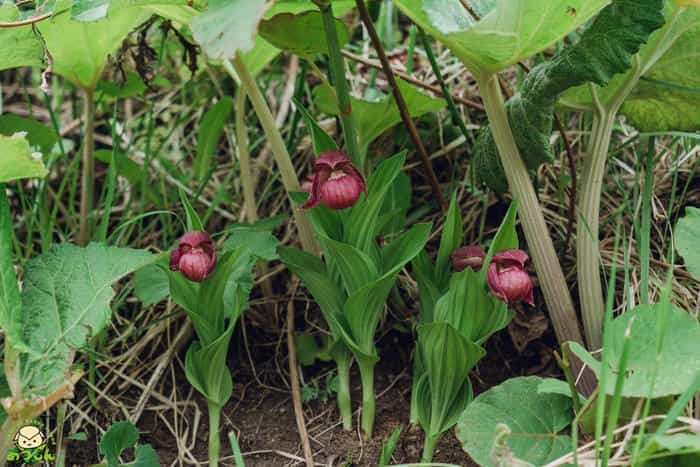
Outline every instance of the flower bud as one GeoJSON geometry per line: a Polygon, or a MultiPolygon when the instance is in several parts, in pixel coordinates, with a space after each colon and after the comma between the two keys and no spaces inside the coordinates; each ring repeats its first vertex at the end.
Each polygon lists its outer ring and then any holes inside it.
{"type": "Polygon", "coordinates": [[[476,245],[467,245],[454,250],[451,254],[452,265],[455,271],[462,271],[468,267],[472,268],[475,272],[481,269],[486,253],[482,248],[476,245]]]}
{"type": "Polygon", "coordinates": [[[525,269],[525,265],[529,258],[527,254],[523,251],[518,249],[509,249],[496,253],[493,257],[487,271],[487,282],[490,289],[495,296],[506,303],[511,304],[520,301],[524,301],[530,305],[534,305],[533,288],[532,281],[529,275],[525,269]]]}
{"type": "Polygon", "coordinates": [[[343,209],[353,205],[357,200],[362,192],[366,192],[366,184],[362,175],[351,162],[344,152],[337,150],[331,150],[321,153],[315,162],[311,188],[309,198],[302,207],[306,209],[315,207],[320,204],[332,209],[343,209]]]}
{"type": "Polygon", "coordinates": [[[190,231],[183,235],[180,240],[176,249],[172,251],[170,258],[170,269],[173,271],[179,271],[188,279],[195,282],[200,282],[205,280],[213,270],[216,264],[216,253],[210,236],[205,231],[190,231]]]}

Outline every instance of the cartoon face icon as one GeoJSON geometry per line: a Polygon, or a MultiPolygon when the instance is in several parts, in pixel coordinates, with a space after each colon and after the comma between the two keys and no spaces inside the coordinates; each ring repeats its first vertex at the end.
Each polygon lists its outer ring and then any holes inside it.
{"type": "Polygon", "coordinates": [[[15,435],[14,439],[15,443],[19,449],[31,449],[39,447],[45,443],[45,437],[39,428],[33,425],[28,425],[21,427],[15,435]]]}

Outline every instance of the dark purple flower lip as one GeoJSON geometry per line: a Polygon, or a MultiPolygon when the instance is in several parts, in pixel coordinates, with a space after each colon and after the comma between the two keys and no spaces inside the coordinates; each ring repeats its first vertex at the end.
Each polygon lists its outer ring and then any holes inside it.
{"type": "Polygon", "coordinates": [[[170,269],[173,271],[179,271],[190,280],[197,282],[205,280],[214,269],[216,265],[217,258],[213,243],[208,233],[201,231],[190,231],[183,235],[179,241],[177,248],[172,251],[170,258],[170,269]]]}

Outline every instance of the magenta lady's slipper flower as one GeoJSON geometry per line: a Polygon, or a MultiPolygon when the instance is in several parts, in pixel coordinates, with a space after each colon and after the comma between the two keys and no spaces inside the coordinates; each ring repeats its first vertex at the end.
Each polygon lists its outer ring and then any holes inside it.
{"type": "Polygon", "coordinates": [[[302,182],[300,187],[301,191],[309,193],[311,192],[313,185],[313,178],[311,175],[307,175],[302,182]]]}
{"type": "Polygon", "coordinates": [[[486,253],[482,248],[476,245],[467,245],[454,250],[451,254],[452,265],[455,271],[462,271],[468,267],[472,268],[475,272],[481,269],[486,253]]]}
{"type": "Polygon", "coordinates": [[[520,301],[524,301],[530,305],[534,305],[533,287],[531,278],[525,269],[525,265],[529,258],[527,254],[523,251],[518,249],[509,249],[496,253],[493,257],[487,271],[487,282],[490,289],[495,296],[501,300],[509,304],[520,301]]]}
{"type": "Polygon", "coordinates": [[[205,231],[190,231],[183,235],[180,240],[176,249],[172,251],[170,258],[170,269],[173,271],[179,271],[188,279],[195,282],[200,282],[206,279],[216,266],[216,253],[210,236],[205,231]]]}
{"type": "Polygon", "coordinates": [[[366,192],[366,184],[363,177],[344,152],[337,150],[331,150],[321,153],[315,162],[313,179],[309,198],[302,207],[306,209],[315,207],[320,204],[332,209],[343,209],[353,205],[357,200],[362,192],[366,192]]]}

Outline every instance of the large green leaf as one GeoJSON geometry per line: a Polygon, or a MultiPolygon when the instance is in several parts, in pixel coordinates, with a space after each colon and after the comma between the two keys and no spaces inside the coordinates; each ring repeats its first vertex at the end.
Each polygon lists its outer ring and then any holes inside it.
{"type": "Polygon", "coordinates": [[[232,112],[233,108],[232,98],[229,96],[223,96],[218,102],[208,109],[201,119],[197,139],[196,156],[194,166],[195,175],[201,183],[216,167],[215,162],[215,157],[223,132],[225,124],[232,112]]]}
{"type": "Polygon", "coordinates": [[[321,241],[325,255],[336,265],[340,273],[348,295],[353,293],[362,286],[377,279],[379,272],[376,265],[371,258],[361,251],[349,244],[337,241],[321,235],[321,241]]]}
{"type": "Polygon", "coordinates": [[[435,282],[442,288],[447,286],[452,269],[451,258],[451,253],[461,246],[464,236],[461,211],[456,193],[454,193],[451,199],[446,218],[440,239],[439,247],[435,263],[435,282]]]}
{"type": "MultiPolygon", "coordinates": [[[[631,328],[631,346],[624,378],[623,396],[644,398],[650,395],[655,398],[680,394],[691,384],[700,368],[700,323],[686,312],[673,306],[668,307],[662,304],[641,305],[615,319],[610,329],[612,346],[607,371],[607,393],[612,395],[618,374],[617,369],[621,353],[625,333],[631,320],[634,319],[631,328]],[[659,324],[661,319],[665,320],[662,351],[657,359],[659,324]],[[664,318],[661,313],[668,313],[664,318]],[[653,391],[650,390],[653,383],[653,391]]],[[[601,370],[599,362],[580,346],[572,343],[571,349],[599,375],[601,370]]]]}
{"type": "Polygon", "coordinates": [[[0,135],[0,183],[24,178],[43,177],[48,173],[44,166],[41,153],[36,153],[32,152],[24,133],[16,133],[11,136],[0,135]]]}
{"type": "Polygon", "coordinates": [[[7,136],[11,136],[16,133],[21,132],[26,132],[26,137],[31,147],[35,147],[45,155],[51,153],[58,141],[56,133],[52,128],[34,119],[21,117],[9,114],[0,115],[0,134],[7,136]]]}
{"type": "Polygon", "coordinates": [[[111,314],[110,302],[114,296],[112,284],[128,274],[151,263],[156,257],[147,251],[112,247],[92,243],[83,248],[70,244],[60,244],[27,263],[21,297],[22,303],[21,313],[14,315],[9,329],[14,343],[27,353],[21,364],[22,379],[28,395],[45,394],[64,381],[66,372],[71,364],[73,353],[85,345],[89,337],[97,335],[109,321],[111,314]]]}
{"type": "Polygon", "coordinates": [[[609,2],[609,0],[492,0],[473,2],[482,19],[475,23],[466,10],[460,7],[458,0],[394,0],[395,4],[416,23],[449,47],[472,71],[497,72],[547,48],[587,21],[609,2]]]}
{"type": "MultiPolygon", "coordinates": [[[[0,71],[3,70],[23,66],[42,66],[44,55],[44,49],[40,38],[33,32],[31,28],[19,27],[2,29],[2,45],[0,48],[0,71]]],[[[11,3],[5,3],[0,6],[0,22],[9,22],[21,20],[20,13],[17,7],[11,3]]]]}
{"type": "Polygon", "coordinates": [[[538,377],[520,377],[508,380],[500,385],[478,396],[466,409],[460,418],[457,428],[457,436],[460,440],[464,449],[481,467],[497,467],[490,454],[497,434],[497,424],[506,424],[512,432],[507,441],[508,445],[515,456],[536,465],[542,465],[567,453],[571,447],[571,437],[561,433],[572,421],[572,403],[570,397],[551,393],[541,393],[537,390],[543,380],[538,377]]]}
{"type": "MultiPolygon", "coordinates": [[[[523,82],[518,92],[507,104],[509,119],[517,145],[529,169],[534,172],[542,163],[550,161],[553,157],[549,143],[552,127],[554,105],[561,94],[569,88],[591,82],[601,86],[607,84],[616,75],[620,75],[630,68],[632,57],[648,39],[651,33],[664,24],[663,9],[663,0],[614,0],[610,5],[603,9],[596,19],[584,32],[577,43],[564,49],[552,58],[533,68],[523,82]],[[624,19],[625,27],[620,28],[620,22],[624,19]]],[[[485,130],[480,133],[476,146],[476,162],[479,178],[494,190],[501,191],[507,186],[491,131],[485,130]]]]}
{"type": "Polygon", "coordinates": [[[421,424],[429,436],[435,436],[451,428],[457,421],[471,399],[472,395],[471,385],[468,378],[469,373],[480,359],[485,355],[484,349],[465,338],[448,323],[432,323],[419,326],[418,341],[422,361],[426,370],[418,386],[418,416],[421,424]]]}
{"type": "MultiPolygon", "coordinates": [[[[697,57],[700,40],[700,8],[677,9],[671,0],[666,0],[665,5],[666,24],[652,34],[648,42],[640,51],[641,77],[632,90],[621,108],[621,112],[628,117],[633,124],[643,131],[662,131],[673,130],[690,131],[700,129],[700,62],[697,57]]],[[[593,102],[589,87],[584,85],[573,88],[566,92],[560,101],[561,106],[578,110],[593,110],[593,102]]],[[[607,104],[630,79],[632,71],[612,78],[608,85],[597,90],[600,101],[607,104]]]]}
{"type": "Polygon", "coordinates": [[[102,437],[99,444],[99,452],[106,458],[108,467],[116,467],[120,466],[119,457],[124,450],[133,447],[139,439],[139,432],[135,425],[128,421],[120,421],[112,424],[102,437]]]}
{"type": "Polygon", "coordinates": [[[72,5],[70,0],[58,1],[55,10],[61,12],[50,19],[38,23],[38,28],[45,40],[53,61],[53,71],[63,76],[77,86],[88,89],[94,89],[107,63],[109,55],[115,52],[129,33],[148,18],[151,13],[140,7],[123,7],[110,12],[106,18],[86,23],[71,18],[67,11],[63,12],[63,8],[72,5]]]}
{"type": "Polygon", "coordinates": [[[16,275],[14,270],[13,251],[13,240],[12,217],[9,207],[5,186],[0,182],[0,326],[5,332],[7,336],[13,334],[7,330],[19,316],[20,310],[20,298],[16,275]]]}
{"type": "Polygon", "coordinates": [[[188,380],[200,393],[206,397],[207,401],[219,407],[223,407],[230,398],[232,394],[233,387],[231,374],[226,365],[226,360],[229,344],[236,323],[232,321],[224,333],[208,345],[203,347],[199,341],[193,343],[186,353],[185,372],[188,380]]]}
{"type": "MultiPolygon", "coordinates": [[[[372,101],[351,97],[352,114],[357,126],[358,139],[362,147],[366,148],[369,144],[386,131],[402,121],[399,110],[395,103],[393,96],[383,96],[380,100],[372,101]]],[[[398,78],[397,82],[411,116],[415,118],[425,114],[439,110],[446,105],[444,99],[433,98],[419,91],[413,86],[398,78]]],[[[335,116],[339,113],[337,101],[332,91],[327,86],[318,86],[313,90],[314,101],[321,111],[335,116]]]]}
{"type": "Polygon", "coordinates": [[[700,281],[700,251],[695,244],[700,236],[700,208],[690,206],[686,208],[685,216],[679,220],[674,230],[676,250],[683,258],[687,269],[691,274],[700,281]]]}
{"type": "Polygon", "coordinates": [[[216,59],[228,59],[234,56],[236,51],[246,52],[252,49],[259,21],[270,4],[265,0],[210,0],[206,11],[192,18],[190,25],[195,39],[200,45],[208,57],[216,59]]]}
{"type": "MultiPolygon", "coordinates": [[[[261,21],[259,28],[259,34],[272,45],[278,48],[306,58],[312,60],[316,54],[328,52],[323,24],[323,18],[320,11],[308,11],[298,14],[282,13],[261,21]]],[[[336,19],[336,28],[340,47],[344,46],[350,38],[350,33],[344,22],[336,19]]]]}

